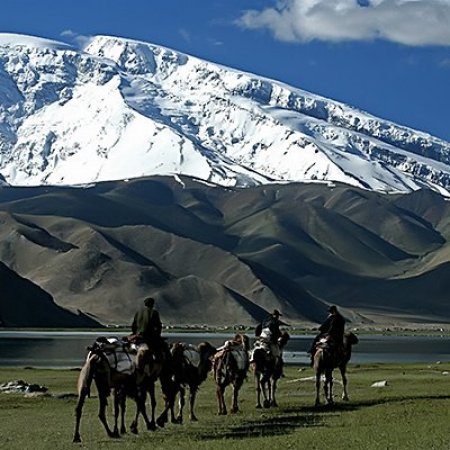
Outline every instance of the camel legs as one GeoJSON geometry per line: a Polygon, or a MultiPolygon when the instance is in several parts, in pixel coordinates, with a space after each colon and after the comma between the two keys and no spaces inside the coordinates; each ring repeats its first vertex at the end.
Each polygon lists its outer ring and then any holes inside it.
{"type": "Polygon", "coordinates": [[[179,407],[179,411],[176,419],[177,423],[182,424],[183,422],[183,411],[185,404],[185,388],[181,386],[180,385],[179,394],[179,401],[178,403],[179,407]]]}
{"type": "Polygon", "coordinates": [[[120,432],[121,434],[125,434],[126,432],[125,417],[126,411],[126,395],[124,392],[122,398],[121,396],[121,401],[120,406],[121,404],[121,423],[120,432]]]}
{"type": "Polygon", "coordinates": [[[260,409],[262,408],[261,399],[262,388],[260,378],[258,374],[255,374],[255,379],[256,397],[257,401],[256,406],[256,408],[260,409]]]}
{"type": "Polygon", "coordinates": [[[126,409],[126,393],[124,388],[117,388],[114,392],[114,411],[115,421],[113,434],[117,437],[120,437],[120,434],[124,434],[126,433],[125,417],[126,409]],[[120,417],[120,433],[118,427],[119,415],[120,417]]]}
{"type": "Polygon", "coordinates": [[[227,410],[225,402],[224,395],[225,388],[226,387],[217,385],[216,390],[216,394],[218,402],[218,414],[221,415],[225,415],[227,414],[227,410]]]}
{"type": "Polygon", "coordinates": [[[181,386],[169,379],[163,378],[165,379],[160,379],[165,405],[163,412],[159,416],[156,421],[157,425],[163,428],[168,421],[168,414],[170,410],[171,422],[175,424],[179,423],[175,415],[174,407],[177,393],[180,392],[181,386]]]}
{"type": "Polygon", "coordinates": [[[316,394],[315,405],[318,406],[320,405],[320,395],[321,379],[321,375],[320,373],[316,373],[316,378],[315,382],[316,390],[316,394]]]}
{"type": "Polygon", "coordinates": [[[261,393],[263,398],[263,403],[264,408],[270,408],[271,398],[270,384],[262,375],[258,375],[256,383],[256,390],[257,394],[256,405],[257,408],[261,408],[261,393]]]}
{"type": "MultiPolygon", "coordinates": [[[[332,384],[333,384],[331,372],[325,372],[325,379],[323,385],[324,393],[327,404],[333,404],[332,391],[332,384]]],[[[320,406],[320,398],[321,378],[321,374],[316,372],[316,376],[315,383],[316,391],[315,406],[320,406]]]]}
{"type": "Polygon", "coordinates": [[[190,420],[192,421],[196,421],[198,420],[196,416],[195,415],[194,408],[197,391],[197,389],[195,386],[191,386],[189,389],[190,395],[189,409],[190,415],[190,420]]]}
{"type": "Polygon", "coordinates": [[[333,395],[332,391],[333,387],[333,382],[332,371],[326,371],[325,375],[324,390],[325,394],[325,398],[327,402],[327,404],[331,405],[334,403],[333,400],[333,395]]]}
{"type": "Polygon", "coordinates": [[[146,422],[147,429],[152,431],[156,429],[156,423],[155,419],[156,405],[155,388],[155,384],[154,383],[150,383],[148,387],[148,391],[150,399],[151,413],[151,418],[150,422],[146,422]]]}
{"type": "MultiPolygon", "coordinates": [[[[145,403],[146,403],[147,389],[151,390],[149,389],[152,383],[148,386],[144,384],[138,387],[137,397],[136,404],[136,412],[135,417],[133,421],[130,426],[130,431],[135,434],[139,433],[138,432],[138,423],[139,415],[142,414],[148,430],[153,430],[152,425],[147,415],[145,403]]],[[[153,390],[154,392],[154,385],[153,390]]]]}
{"type": "Polygon", "coordinates": [[[118,426],[119,415],[120,415],[122,404],[122,392],[119,391],[121,390],[115,390],[114,395],[114,424],[113,433],[114,437],[120,437],[118,426]]]}
{"type": "Polygon", "coordinates": [[[232,405],[231,412],[236,414],[239,410],[238,405],[238,397],[239,391],[243,383],[243,379],[242,382],[239,378],[239,380],[237,380],[232,384],[233,388],[232,397],[232,405]]]}
{"type": "Polygon", "coordinates": [[[346,367],[344,366],[340,366],[339,369],[340,369],[341,377],[342,377],[343,389],[342,400],[347,401],[349,400],[348,392],[347,387],[347,383],[348,383],[346,375],[346,367]]]}
{"type": "Polygon", "coordinates": [[[271,398],[270,405],[272,407],[278,407],[278,405],[276,400],[277,380],[272,378],[271,383],[269,381],[270,397],[271,398]]]}
{"type": "Polygon", "coordinates": [[[106,416],[107,398],[104,394],[100,394],[100,391],[99,393],[99,409],[98,416],[100,421],[103,425],[109,437],[117,437],[114,433],[109,427],[106,416]]]}
{"type": "Polygon", "coordinates": [[[73,439],[73,442],[81,442],[80,429],[80,425],[82,413],[83,406],[87,395],[87,392],[83,390],[79,395],[78,400],[75,411],[76,419],[75,423],[75,427],[73,439]]]}

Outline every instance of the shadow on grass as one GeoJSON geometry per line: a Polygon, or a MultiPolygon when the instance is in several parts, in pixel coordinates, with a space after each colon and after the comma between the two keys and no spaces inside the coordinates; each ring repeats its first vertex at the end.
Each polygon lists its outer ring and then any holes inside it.
{"type": "Polygon", "coordinates": [[[306,427],[316,427],[323,426],[322,420],[319,416],[296,414],[285,414],[282,410],[280,413],[272,416],[263,416],[256,420],[245,420],[242,424],[231,426],[227,428],[215,430],[214,434],[201,435],[199,439],[220,440],[225,438],[234,439],[253,438],[258,437],[273,436],[286,434],[294,431],[299,428],[306,427]]]}
{"type": "Polygon", "coordinates": [[[280,408],[276,410],[268,410],[268,414],[254,420],[247,420],[240,424],[217,429],[212,433],[199,433],[198,438],[202,440],[240,439],[281,435],[291,433],[300,428],[320,427],[325,426],[325,415],[358,410],[379,405],[395,404],[406,401],[429,400],[450,400],[450,395],[431,395],[427,396],[402,396],[394,398],[376,399],[345,403],[337,403],[333,405],[322,405],[318,407],[313,406],[309,407],[290,407],[280,408]]]}
{"type": "Polygon", "coordinates": [[[353,411],[365,408],[380,405],[393,404],[407,401],[428,400],[450,400],[450,395],[427,395],[425,396],[404,396],[356,401],[337,403],[330,405],[325,405],[325,404],[318,406],[288,407],[284,410],[288,412],[301,414],[304,413],[340,412],[353,411]]]}

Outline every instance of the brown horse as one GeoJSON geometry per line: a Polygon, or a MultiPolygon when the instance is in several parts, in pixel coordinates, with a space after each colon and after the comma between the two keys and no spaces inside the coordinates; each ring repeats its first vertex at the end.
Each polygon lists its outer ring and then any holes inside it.
{"type": "Polygon", "coordinates": [[[274,352],[270,343],[263,339],[256,339],[252,353],[252,360],[251,364],[254,371],[256,389],[257,401],[256,408],[262,408],[261,401],[261,393],[264,399],[262,405],[266,408],[278,406],[276,399],[277,380],[282,376],[283,370],[283,361],[281,351],[287,343],[290,337],[288,333],[284,332],[278,340],[279,351],[274,352]]]}
{"type": "Polygon", "coordinates": [[[127,394],[136,399],[136,381],[134,373],[125,374],[116,370],[112,369],[100,346],[94,344],[90,350],[78,378],[78,399],[76,407],[76,418],[73,442],[81,442],[80,427],[83,406],[86,398],[90,396],[90,390],[93,379],[98,390],[99,402],[99,412],[98,416],[109,437],[120,437],[118,426],[118,417],[121,412],[121,424],[120,433],[125,433],[125,399],[127,394]],[[114,404],[115,422],[113,430],[110,429],[106,418],[106,414],[107,398],[113,390],[114,404]]]}
{"type": "Polygon", "coordinates": [[[232,384],[233,390],[231,413],[238,413],[238,393],[243,383],[246,378],[249,367],[249,337],[243,334],[237,334],[233,341],[227,341],[223,347],[215,354],[213,363],[214,377],[216,385],[216,391],[218,402],[218,415],[227,415],[227,410],[224,397],[225,389],[228,385],[232,384]]]}
{"type": "Polygon", "coordinates": [[[172,423],[183,424],[183,411],[185,404],[185,400],[186,388],[189,388],[189,417],[191,421],[198,421],[194,411],[196,395],[200,386],[206,379],[212,367],[211,357],[218,351],[210,344],[206,342],[202,342],[197,346],[181,343],[175,343],[171,345],[173,379],[175,387],[175,397],[179,392],[179,409],[178,416],[175,417],[174,409],[170,408],[170,404],[166,404],[166,410],[161,414],[160,419],[168,420],[167,415],[170,409],[172,423]]]}
{"type": "Polygon", "coordinates": [[[338,351],[337,347],[328,336],[321,338],[316,346],[313,358],[313,365],[315,373],[316,383],[316,398],[315,402],[316,406],[320,405],[320,386],[322,373],[325,377],[324,388],[325,398],[328,405],[333,404],[333,395],[332,391],[333,385],[333,378],[332,373],[335,368],[339,368],[342,377],[343,389],[342,399],[346,401],[350,398],[348,396],[347,385],[346,368],[351,356],[352,350],[352,346],[358,343],[358,337],[350,332],[344,335],[343,346],[343,351],[338,351]]]}

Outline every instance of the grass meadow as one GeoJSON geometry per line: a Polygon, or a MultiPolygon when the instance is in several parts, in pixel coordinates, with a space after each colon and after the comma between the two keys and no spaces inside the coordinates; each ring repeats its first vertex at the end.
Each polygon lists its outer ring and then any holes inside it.
{"type": "MultiPolygon", "coordinates": [[[[126,434],[119,439],[111,439],[107,437],[97,417],[98,400],[95,389],[85,405],[81,426],[82,444],[72,443],[76,399],[71,395],[58,394],[75,394],[78,372],[67,370],[19,369],[0,368],[0,383],[18,379],[47,386],[51,396],[29,398],[19,394],[0,394],[0,448],[9,450],[126,449],[246,450],[277,449],[450,449],[450,363],[429,365],[391,365],[387,364],[354,366],[349,367],[349,387],[350,401],[345,403],[340,400],[342,388],[337,382],[334,389],[336,404],[332,407],[314,407],[314,385],[312,369],[286,368],[284,378],[279,382],[278,408],[257,410],[255,406],[255,394],[252,373],[240,393],[240,412],[234,415],[218,416],[214,385],[210,376],[202,387],[198,397],[196,410],[199,421],[193,424],[187,421],[182,425],[171,424],[154,432],[146,431],[141,420],[139,435],[126,434]],[[380,388],[371,387],[372,383],[387,379],[387,386],[380,388]]],[[[129,425],[134,412],[134,403],[128,400],[127,421],[129,425]]],[[[226,392],[229,405],[231,392],[226,392]]],[[[109,404],[108,412],[112,417],[112,408],[109,404]]]]}

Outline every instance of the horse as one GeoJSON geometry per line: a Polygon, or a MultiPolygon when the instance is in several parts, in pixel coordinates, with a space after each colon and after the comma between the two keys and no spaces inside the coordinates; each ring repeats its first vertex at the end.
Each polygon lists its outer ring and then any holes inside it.
{"type": "Polygon", "coordinates": [[[216,384],[216,393],[218,401],[218,415],[227,415],[227,410],[224,397],[226,387],[231,384],[233,389],[231,412],[238,413],[238,393],[246,378],[249,367],[249,338],[244,334],[236,334],[235,338],[231,341],[227,341],[221,349],[214,355],[213,366],[214,379],[216,384]]]}
{"type": "Polygon", "coordinates": [[[287,343],[290,337],[288,333],[284,331],[277,341],[279,348],[275,353],[269,340],[261,338],[256,340],[254,346],[252,353],[251,364],[254,372],[256,391],[256,397],[257,401],[256,408],[262,408],[261,401],[261,393],[263,396],[263,402],[264,408],[277,407],[276,395],[277,383],[278,379],[282,376],[283,370],[283,361],[281,351],[287,343]]]}
{"type": "Polygon", "coordinates": [[[332,392],[333,384],[333,380],[332,373],[335,368],[339,368],[342,377],[343,389],[342,400],[349,401],[347,386],[346,368],[351,356],[352,350],[352,346],[358,343],[358,337],[351,332],[344,334],[343,343],[343,350],[339,352],[336,345],[329,336],[322,337],[316,346],[313,358],[313,367],[315,372],[316,386],[316,396],[315,405],[320,406],[320,386],[322,373],[325,377],[324,388],[325,397],[327,404],[333,405],[333,396],[332,392]]]}
{"type": "Polygon", "coordinates": [[[99,412],[98,416],[106,431],[109,437],[118,438],[122,434],[126,432],[125,421],[125,403],[126,395],[133,397],[137,403],[136,379],[133,367],[129,372],[123,372],[112,368],[105,354],[103,346],[100,342],[95,342],[93,346],[88,348],[89,350],[86,360],[80,372],[78,379],[78,399],[75,411],[76,418],[73,442],[81,442],[80,427],[83,406],[86,398],[90,396],[91,384],[94,379],[98,391],[99,401],[99,412]],[[113,390],[114,404],[114,413],[115,421],[113,430],[110,429],[106,418],[106,414],[107,398],[113,390]],[[118,427],[118,417],[121,413],[121,421],[120,434],[118,427]]]}
{"type": "Polygon", "coordinates": [[[131,424],[130,429],[132,433],[138,434],[138,423],[139,415],[143,416],[148,431],[156,430],[156,425],[163,427],[165,423],[164,418],[159,417],[155,421],[156,407],[155,384],[159,378],[166,406],[166,407],[173,408],[175,392],[172,377],[172,364],[168,346],[164,340],[161,344],[163,348],[160,352],[157,352],[146,343],[141,344],[137,346],[136,363],[136,377],[138,401],[138,405],[135,416],[131,424]],[[147,394],[149,394],[151,410],[151,420],[147,415],[145,405],[147,394]]]}
{"type": "Polygon", "coordinates": [[[168,420],[167,416],[169,408],[170,410],[172,423],[183,424],[183,411],[185,404],[185,400],[186,388],[189,388],[189,417],[191,421],[198,421],[194,411],[196,395],[200,385],[206,380],[208,373],[211,371],[212,365],[211,357],[217,352],[216,348],[207,342],[203,342],[196,346],[180,342],[171,344],[172,366],[172,375],[175,386],[175,396],[179,393],[179,408],[178,415],[175,417],[174,409],[167,405],[165,411],[161,414],[160,419],[168,420]]]}

